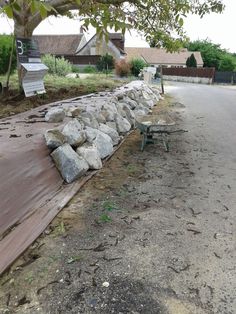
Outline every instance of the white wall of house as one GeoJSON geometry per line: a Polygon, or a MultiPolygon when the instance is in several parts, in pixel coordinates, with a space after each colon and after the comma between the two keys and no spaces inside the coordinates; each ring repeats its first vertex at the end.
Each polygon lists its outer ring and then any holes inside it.
{"type": "Polygon", "coordinates": [[[85,36],[83,35],[79,44],[76,50],[76,52],[80,50],[86,43],[87,41],[85,36]]]}
{"type": "Polygon", "coordinates": [[[110,40],[107,43],[105,39],[105,38],[100,39],[96,36],[94,36],[84,47],[82,50],[77,53],[77,55],[103,55],[107,53],[111,54],[115,59],[119,59],[122,57],[120,51],[110,40]]]}

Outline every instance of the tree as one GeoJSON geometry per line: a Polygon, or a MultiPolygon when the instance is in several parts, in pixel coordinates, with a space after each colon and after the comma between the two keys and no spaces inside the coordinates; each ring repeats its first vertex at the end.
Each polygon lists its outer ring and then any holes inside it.
{"type": "Polygon", "coordinates": [[[107,53],[105,55],[101,56],[97,64],[97,69],[102,72],[102,71],[106,72],[111,70],[114,69],[115,65],[115,62],[113,56],[107,53]]]}
{"type": "Polygon", "coordinates": [[[236,58],[235,60],[232,56],[228,55],[224,55],[221,60],[219,67],[219,70],[222,71],[234,71],[234,70],[236,66],[236,58]]]}
{"type": "Polygon", "coordinates": [[[180,42],[186,38],[183,28],[183,17],[191,13],[200,15],[201,17],[205,14],[212,12],[221,12],[224,7],[222,0],[185,0],[183,1],[177,0],[79,0],[0,0],[0,13],[2,12],[14,20],[14,31],[16,36],[21,37],[31,37],[34,30],[45,17],[52,15],[66,15],[73,18],[73,13],[69,10],[77,10],[77,16],[79,16],[86,29],[90,24],[96,28],[98,33],[100,33],[114,27],[115,31],[120,30],[124,33],[126,29],[134,28],[143,33],[147,41],[155,41],[158,45],[166,48],[170,50],[176,49],[180,42]]]}
{"type": "Polygon", "coordinates": [[[216,70],[220,70],[227,69],[233,70],[235,68],[236,58],[233,54],[231,54],[221,47],[221,45],[212,43],[210,40],[206,39],[204,40],[199,40],[191,42],[186,45],[186,48],[190,51],[200,51],[203,59],[204,67],[215,67],[216,70]]]}
{"type": "Polygon", "coordinates": [[[186,62],[186,66],[189,67],[197,67],[197,62],[195,57],[193,53],[192,53],[190,57],[187,58],[186,62]]]}

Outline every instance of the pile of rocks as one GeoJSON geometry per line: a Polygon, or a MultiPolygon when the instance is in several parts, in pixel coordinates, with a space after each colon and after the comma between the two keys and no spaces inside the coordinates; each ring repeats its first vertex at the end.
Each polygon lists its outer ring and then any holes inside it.
{"type": "Polygon", "coordinates": [[[133,82],[113,92],[93,94],[68,102],[64,102],[56,107],[52,108],[46,113],[45,120],[50,123],[59,123],[56,128],[50,129],[46,131],[45,136],[46,144],[51,151],[51,156],[54,161],[64,180],[68,183],[72,182],[83,175],[90,169],[98,169],[102,168],[102,160],[112,154],[114,148],[131,129],[135,127],[135,120],[138,116],[142,116],[151,112],[151,108],[156,105],[161,96],[158,89],[146,85],[140,81],[133,82]]]}

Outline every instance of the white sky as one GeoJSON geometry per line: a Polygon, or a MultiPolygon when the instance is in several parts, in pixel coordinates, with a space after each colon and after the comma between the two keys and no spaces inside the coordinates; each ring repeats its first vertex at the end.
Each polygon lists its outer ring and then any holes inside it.
{"type": "MultiPolygon", "coordinates": [[[[202,39],[209,38],[212,42],[221,44],[222,48],[227,49],[232,52],[236,52],[236,40],[234,34],[235,30],[236,2],[235,0],[224,0],[226,8],[223,14],[211,14],[206,16],[202,19],[196,16],[188,17],[185,22],[185,29],[191,40],[202,39]]],[[[37,34],[72,34],[79,33],[80,25],[78,20],[71,20],[65,17],[59,18],[50,17],[41,23],[36,29],[34,33],[37,34]]],[[[131,36],[127,31],[125,38],[125,45],[131,47],[148,47],[147,43],[135,32],[133,31],[131,36]]],[[[0,16],[0,33],[11,33],[13,30],[13,24],[6,18],[0,16]]],[[[91,30],[90,34],[85,34],[88,39],[95,33],[91,30]]]]}

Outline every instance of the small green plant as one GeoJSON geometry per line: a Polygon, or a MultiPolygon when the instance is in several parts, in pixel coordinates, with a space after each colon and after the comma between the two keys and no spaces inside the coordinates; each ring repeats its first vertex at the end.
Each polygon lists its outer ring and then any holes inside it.
{"type": "Polygon", "coordinates": [[[124,60],[119,60],[121,61],[117,61],[115,65],[115,71],[117,75],[121,77],[125,77],[129,76],[131,72],[130,71],[130,64],[124,60]]]}
{"type": "Polygon", "coordinates": [[[135,174],[136,173],[138,169],[137,169],[136,165],[130,164],[127,166],[127,172],[130,174],[135,174]]]}
{"type": "Polygon", "coordinates": [[[130,63],[131,67],[131,72],[134,76],[138,77],[138,76],[143,68],[147,66],[147,64],[143,59],[139,58],[135,58],[133,59],[132,59],[130,63]]]}
{"type": "Polygon", "coordinates": [[[108,200],[107,200],[103,202],[103,206],[104,210],[110,211],[110,212],[114,210],[117,210],[118,209],[115,203],[112,202],[108,200]]]}
{"type": "Polygon", "coordinates": [[[70,257],[67,261],[67,264],[71,264],[75,262],[79,261],[83,258],[80,256],[74,256],[70,257]]]}
{"type": "Polygon", "coordinates": [[[101,214],[99,218],[99,222],[105,223],[110,222],[112,221],[111,217],[109,215],[105,214],[101,214]]]}
{"type": "Polygon", "coordinates": [[[83,70],[83,73],[96,73],[97,72],[96,68],[90,65],[86,66],[85,66],[83,70]]]}
{"type": "Polygon", "coordinates": [[[48,68],[48,73],[60,76],[64,76],[71,72],[72,72],[72,66],[69,61],[65,60],[64,57],[58,58],[57,58],[54,56],[49,54],[42,56],[42,61],[48,68]]]}
{"type": "Polygon", "coordinates": [[[80,73],[80,70],[78,66],[74,65],[72,65],[72,72],[75,73],[80,73]]]}

